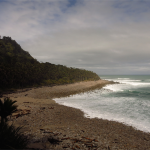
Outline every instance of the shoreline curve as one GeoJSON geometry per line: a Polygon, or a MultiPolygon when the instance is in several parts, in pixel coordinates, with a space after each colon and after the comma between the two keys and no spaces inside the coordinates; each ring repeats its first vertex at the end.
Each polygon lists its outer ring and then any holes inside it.
{"type": "Polygon", "coordinates": [[[77,148],[76,146],[80,147],[80,149],[86,149],[90,147],[90,145],[96,148],[103,149],[117,149],[115,148],[124,149],[150,149],[150,134],[136,129],[131,126],[126,125],[115,121],[111,121],[107,120],[94,118],[92,119],[84,117],[84,114],[81,110],[74,108],[58,104],[58,103],[51,99],[55,98],[73,94],[71,93],[82,92],[95,89],[100,88],[107,84],[114,84],[110,81],[100,80],[98,81],[91,81],[51,87],[34,88],[29,91],[22,92],[9,94],[3,96],[8,96],[12,99],[17,101],[18,106],[20,113],[26,110],[30,111],[30,113],[25,115],[21,115],[17,118],[14,118],[8,122],[15,124],[15,126],[24,125],[25,127],[23,131],[25,135],[31,136],[32,134],[33,138],[28,148],[35,148],[38,144],[42,150],[43,139],[49,136],[53,136],[59,138],[62,142],[54,148],[58,149],[63,149],[63,146],[77,148]],[[67,146],[66,143],[70,143],[67,146]],[[76,139],[76,142],[73,140],[76,139]]]}

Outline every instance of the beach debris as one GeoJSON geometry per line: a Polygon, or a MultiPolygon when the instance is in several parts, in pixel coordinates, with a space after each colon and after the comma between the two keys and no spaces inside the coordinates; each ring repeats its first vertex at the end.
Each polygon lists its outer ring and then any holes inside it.
{"type": "Polygon", "coordinates": [[[54,109],[54,107],[49,107],[49,109],[54,109]]]}
{"type": "Polygon", "coordinates": [[[51,131],[45,131],[42,133],[54,133],[51,131]]]}
{"type": "Polygon", "coordinates": [[[39,130],[44,131],[46,129],[41,129],[39,130]]]}
{"type": "Polygon", "coordinates": [[[39,108],[42,110],[43,110],[46,108],[44,107],[39,108]]]}
{"type": "Polygon", "coordinates": [[[12,118],[13,117],[17,118],[24,115],[30,114],[30,110],[26,109],[21,110],[23,109],[19,109],[18,111],[12,114],[12,118]]]}
{"type": "Polygon", "coordinates": [[[71,138],[69,137],[65,137],[67,138],[62,138],[62,140],[66,140],[71,138]]]}
{"type": "Polygon", "coordinates": [[[68,148],[68,146],[63,146],[63,148],[68,148]]]}
{"type": "Polygon", "coordinates": [[[60,135],[59,134],[59,133],[55,133],[54,136],[60,135]]]}
{"type": "Polygon", "coordinates": [[[144,139],[144,140],[149,141],[145,136],[144,139]]]}
{"type": "Polygon", "coordinates": [[[114,139],[114,142],[112,143],[119,143],[118,139],[114,139]]]}
{"type": "Polygon", "coordinates": [[[63,141],[59,141],[61,140],[55,138],[51,136],[48,138],[49,143],[54,144],[52,145],[56,145],[60,143],[61,142],[63,141]]]}
{"type": "Polygon", "coordinates": [[[81,148],[77,145],[75,145],[75,147],[80,149],[81,148]]]}

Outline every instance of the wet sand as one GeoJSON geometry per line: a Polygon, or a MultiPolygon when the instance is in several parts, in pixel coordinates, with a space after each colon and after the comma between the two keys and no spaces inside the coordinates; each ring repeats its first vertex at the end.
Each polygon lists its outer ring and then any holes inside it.
{"type": "Polygon", "coordinates": [[[93,89],[100,88],[106,84],[110,84],[109,81],[98,80],[100,81],[81,82],[79,83],[58,86],[50,87],[45,87],[34,89],[28,91],[6,95],[4,96],[9,96],[12,100],[17,100],[18,108],[18,114],[13,114],[12,120],[10,119],[9,123],[13,123],[16,127],[22,125],[25,127],[21,130],[31,139],[29,146],[29,148],[40,149],[59,149],[57,150],[66,149],[100,149],[98,150],[104,149],[108,150],[115,149],[126,149],[130,150],[135,149],[145,150],[146,149],[150,149],[150,134],[137,130],[130,126],[125,125],[117,122],[94,118],[94,119],[85,118],[83,112],[78,109],[73,108],[57,104],[52,98],[64,96],[68,96],[68,95],[93,89]],[[59,144],[54,145],[49,142],[52,137],[59,140],[59,144]]]}

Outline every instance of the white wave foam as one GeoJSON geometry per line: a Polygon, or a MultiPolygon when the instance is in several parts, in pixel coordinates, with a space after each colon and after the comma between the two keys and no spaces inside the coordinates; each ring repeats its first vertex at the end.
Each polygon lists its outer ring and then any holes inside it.
{"type": "Polygon", "coordinates": [[[136,127],[136,128],[146,132],[150,132],[150,126],[149,128],[150,119],[145,117],[147,116],[142,112],[145,112],[150,107],[150,102],[138,101],[134,98],[122,97],[123,98],[110,97],[106,97],[100,96],[98,90],[95,92],[97,95],[96,97],[94,94],[94,92],[81,94],[74,95],[70,97],[54,99],[56,102],[67,106],[76,108],[81,110],[85,113],[84,116],[90,118],[99,118],[116,121],[124,123],[136,127]]]}
{"type": "MultiPolygon", "coordinates": [[[[128,82],[138,82],[142,80],[121,80],[121,81],[125,82],[123,81],[128,82]]],[[[120,81],[120,80],[119,79],[119,81],[120,81]]]]}
{"type": "Polygon", "coordinates": [[[116,92],[120,91],[124,91],[125,90],[134,88],[138,86],[141,87],[150,87],[150,83],[146,83],[136,82],[122,82],[119,84],[113,84],[107,85],[104,87],[102,88],[116,92]]]}
{"type": "Polygon", "coordinates": [[[140,82],[137,82],[125,81],[120,82],[123,83],[135,86],[150,86],[150,83],[146,83],[142,82],[144,83],[140,82]]]}
{"type": "Polygon", "coordinates": [[[96,118],[94,117],[110,120],[112,120],[124,123],[132,126],[138,129],[146,132],[150,132],[150,125],[149,127],[150,121],[150,111],[149,113],[150,107],[150,101],[148,100],[140,99],[140,97],[134,97],[134,93],[132,93],[132,97],[126,95],[124,96],[125,92],[122,92],[128,90],[132,92],[132,90],[134,91],[138,90],[142,87],[148,87],[147,90],[150,86],[150,84],[147,80],[144,80],[148,82],[145,83],[140,80],[131,80],[127,78],[117,78],[115,79],[110,79],[111,81],[120,82],[120,84],[111,84],[107,85],[100,90],[95,90],[91,92],[81,93],[83,94],[78,94],[68,97],[64,98],[54,99],[56,102],[67,106],[77,108],[81,110],[85,113],[85,117],[92,118],[96,118]],[[118,94],[115,94],[120,91],[122,91],[118,94]]]}
{"type": "Polygon", "coordinates": [[[138,120],[130,118],[123,116],[122,118],[120,115],[116,115],[111,113],[99,114],[101,113],[97,114],[96,114],[93,112],[88,113],[90,112],[86,113],[85,114],[84,116],[88,118],[93,118],[106,119],[111,121],[115,121],[120,122],[127,125],[130,125],[139,130],[141,130],[145,132],[149,132],[150,133],[149,121],[145,120],[142,120],[142,118],[136,119],[138,120]]]}
{"type": "Polygon", "coordinates": [[[136,86],[150,86],[150,83],[138,83],[132,82],[128,84],[130,84],[136,86]]]}
{"type": "Polygon", "coordinates": [[[114,84],[112,85],[107,85],[104,87],[102,88],[116,92],[119,91],[123,91],[121,84],[114,84]]]}

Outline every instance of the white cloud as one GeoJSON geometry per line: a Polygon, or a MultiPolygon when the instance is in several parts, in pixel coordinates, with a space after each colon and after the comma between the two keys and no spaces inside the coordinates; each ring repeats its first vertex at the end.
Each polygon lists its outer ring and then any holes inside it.
{"type": "Polygon", "coordinates": [[[149,65],[150,45],[149,43],[150,39],[150,9],[149,11],[150,1],[120,1],[116,0],[108,1],[100,1],[96,0],[92,1],[88,0],[77,0],[76,4],[68,8],[69,2],[68,0],[56,0],[58,1],[50,0],[16,0],[14,1],[8,0],[4,2],[0,2],[0,21],[1,35],[10,36],[22,45],[22,47],[30,53],[40,61],[48,61],[52,63],[63,64],[69,66],[87,68],[85,67],[90,67],[97,72],[111,73],[113,69],[117,72],[128,73],[150,73],[149,65]]]}

